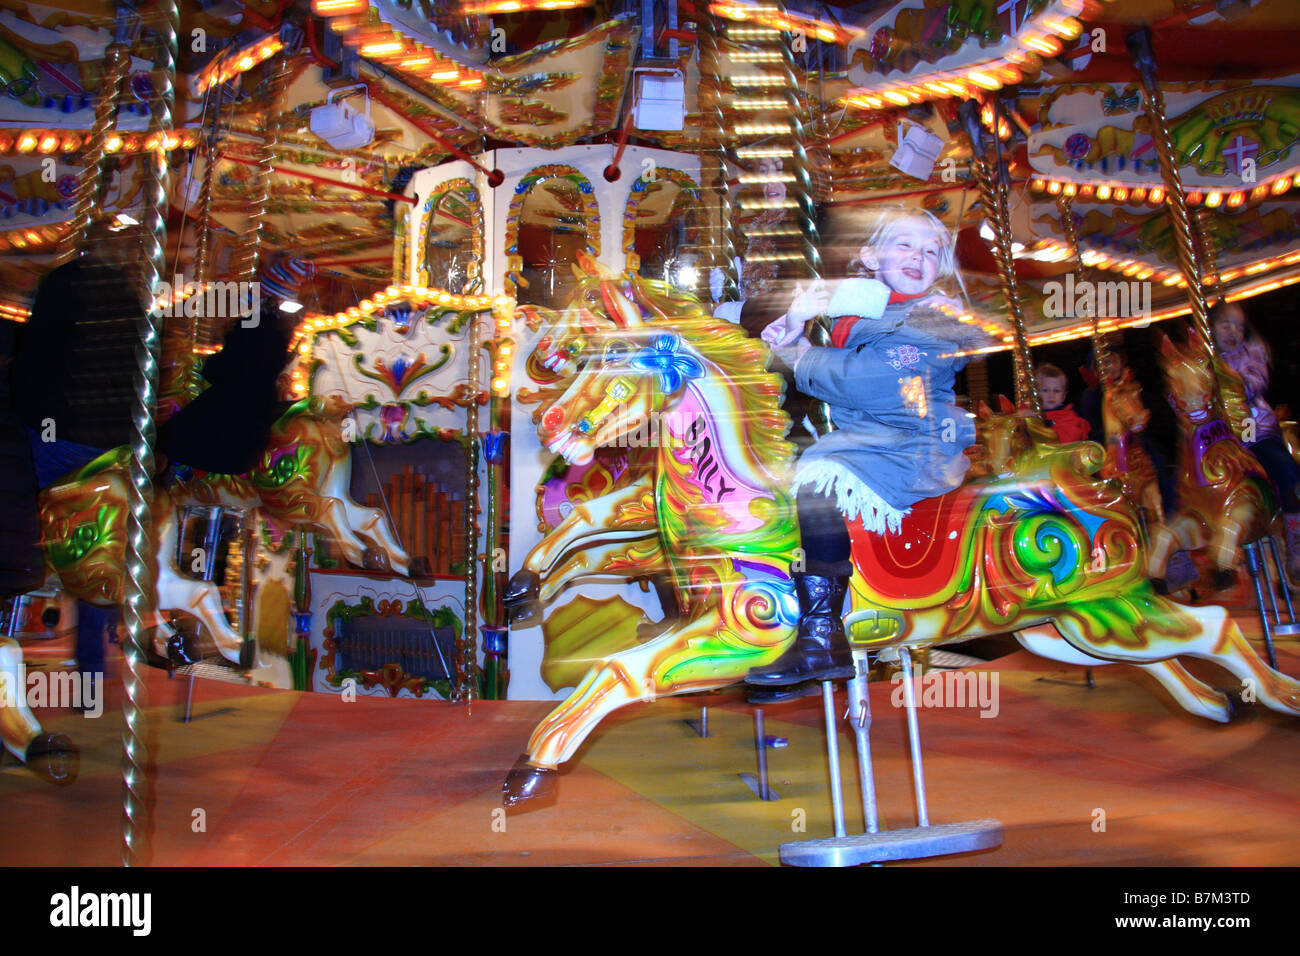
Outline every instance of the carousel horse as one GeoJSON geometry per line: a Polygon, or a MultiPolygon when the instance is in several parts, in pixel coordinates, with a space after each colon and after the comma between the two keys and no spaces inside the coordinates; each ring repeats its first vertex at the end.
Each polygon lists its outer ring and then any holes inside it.
{"type": "Polygon", "coordinates": [[[1126,496],[1141,508],[1149,531],[1163,525],[1165,518],[1155,466],[1141,441],[1141,436],[1149,423],[1150,413],[1142,401],[1141,384],[1134,379],[1131,369],[1126,368],[1118,375],[1105,380],[1102,407],[1103,426],[1106,439],[1106,458],[1099,475],[1120,481],[1126,496]]]}
{"type": "Polygon", "coordinates": [[[1245,448],[1216,400],[1216,375],[1204,349],[1191,344],[1186,350],[1175,345],[1166,335],[1159,336],[1159,348],[1170,399],[1179,421],[1181,436],[1177,493],[1180,508],[1153,536],[1148,568],[1153,584],[1162,589],[1168,561],[1174,552],[1207,549],[1214,566],[1214,583],[1217,588],[1227,587],[1234,580],[1242,546],[1269,533],[1277,512],[1275,497],[1270,481],[1256,458],[1245,448]]]}
{"type": "MultiPolygon", "coordinates": [[[[342,440],[342,420],[351,409],[338,399],[303,399],[290,407],[273,426],[269,445],[256,469],[240,476],[199,473],[168,488],[156,486],[153,507],[155,608],[192,616],[204,625],[222,656],[247,668],[256,656],[254,641],[245,642],[227,622],[217,585],[178,573],[179,509],[194,504],[261,510],[282,522],[310,526],[336,539],[348,560],[362,566],[368,540],[393,570],[406,575],[409,561],[380,510],[359,505],[350,497],[351,459],[348,444],[342,440]]],[[[123,600],[127,558],[126,523],[131,455],[128,447],[115,448],[40,492],[42,543],[47,566],[71,597],[101,606],[118,606],[123,600]]],[[[28,746],[47,738],[19,692],[0,711],[0,736],[6,749],[25,762],[34,757],[28,746]]],[[[26,687],[20,651],[7,640],[0,650],[0,668],[14,687],[26,687]]],[[[154,650],[166,657],[165,639],[172,629],[158,618],[154,650]]],[[[76,753],[67,739],[59,742],[64,753],[76,753]]]]}
{"type": "MultiPolygon", "coordinates": [[[[586,512],[586,527],[564,529],[571,547],[622,530],[629,532],[603,559],[611,567],[652,550],[671,573],[683,613],[657,636],[598,661],[566,699],[538,725],[502,788],[508,807],[554,793],[557,765],[569,760],[605,715],[629,703],[725,687],[780,656],[793,640],[799,611],[790,570],[800,544],[794,502],[788,490],[794,447],[784,439],[790,421],[780,407],[782,379],[766,371],[767,347],[656,282],[596,275],[586,285],[599,287],[606,316],[569,335],[574,372],[550,390],[537,427],[542,444],[575,465],[590,461],[598,446],[616,443],[648,420],[661,423],[650,479],[586,512]]],[[[1300,714],[1300,684],[1265,665],[1221,607],[1183,607],[1154,592],[1144,574],[1143,543],[1133,506],[1108,482],[1091,477],[1103,457],[1098,445],[1040,442],[1027,424],[1028,437],[1010,475],[999,475],[914,506],[899,534],[875,535],[853,522],[852,610],[844,622],[851,643],[878,655],[900,644],[920,648],[1013,630],[1031,651],[1068,663],[1124,662],[1146,669],[1190,712],[1222,723],[1232,713],[1228,696],[1193,677],[1175,657],[1208,658],[1256,686],[1257,699],[1283,713],[1300,714]]]]}
{"type": "MultiPolygon", "coordinates": [[[[534,622],[541,606],[549,603],[577,579],[605,575],[633,578],[640,576],[659,582],[667,570],[659,544],[653,503],[653,445],[660,437],[645,429],[627,438],[627,465],[604,494],[572,503],[572,508],[528,555],[521,570],[513,576],[502,596],[514,623],[527,624],[534,622]]],[[[578,371],[574,359],[583,355],[587,336],[598,335],[605,320],[583,307],[556,314],[530,305],[519,310],[529,328],[543,333],[526,363],[529,376],[543,387],[538,397],[522,391],[521,402],[553,399],[563,390],[555,385],[565,381],[578,371]]],[[[666,589],[659,588],[666,612],[673,601],[666,589]]],[[[543,425],[543,408],[533,415],[534,424],[543,425]]],[[[539,498],[544,492],[544,484],[537,487],[539,498]]]]}

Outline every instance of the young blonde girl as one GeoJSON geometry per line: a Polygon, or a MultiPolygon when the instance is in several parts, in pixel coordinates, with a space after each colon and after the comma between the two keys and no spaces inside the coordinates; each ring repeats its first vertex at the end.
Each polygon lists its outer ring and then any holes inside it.
{"type": "Polygon", "coordinates": [[[795,577],[801,614],[796,644],[772,665],[751,671],[748,682],[768,686],[852,676],[852,666],[840,618],[852,566],[846,519],[860,519],[868,531],[896,531],[915,501],[949,492],[961,484],[970,462],[962,451],[976,440],[973,420],[955,404],[954,380],[968,359],[959,353],[977,343],[983,333],[957,320],[962,303],[939,289],[946,279],[961,288],[955,265],[954,236],[929,212],[891,208],[881,212],[855,257],[858,275],[831,285],[821,281],[797,292],[787,312],[761,332],[778,357],[793,369],[798,389],[829,404],[836,430],[818,438],[800,457],[795,478],[805,566],[795,577]],[[807,321],[819,314],[831,319],[831,346],[814,348],[802,332],[807,321]]]}

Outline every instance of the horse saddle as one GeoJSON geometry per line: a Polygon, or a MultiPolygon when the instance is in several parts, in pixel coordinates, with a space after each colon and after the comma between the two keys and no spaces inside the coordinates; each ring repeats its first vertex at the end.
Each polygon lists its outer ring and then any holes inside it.
{"type": "Polygon", "coordinates": [[[903,519],[899,532],[873,533],[865,529],[860,519],[848,522],[854,563],[862,578],[871,603],[884,608],[907,609],[938,606],[956,594],[962,558],[968,551],[983,493],[978,486],[964,485],[949,493],[917,502],[903,519]]]}

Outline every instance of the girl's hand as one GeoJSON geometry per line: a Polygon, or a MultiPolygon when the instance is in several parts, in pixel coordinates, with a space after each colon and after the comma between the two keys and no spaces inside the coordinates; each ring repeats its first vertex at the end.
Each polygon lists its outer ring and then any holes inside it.
{"type": "Polygon", "coordinates": [[[830,291],[825,281],[817,279],[805,289],[801,284],[796,286],[795,293],[786,316],[787,323],[800,329],[811,319],[825,312],[830,305],[830,291]]]}

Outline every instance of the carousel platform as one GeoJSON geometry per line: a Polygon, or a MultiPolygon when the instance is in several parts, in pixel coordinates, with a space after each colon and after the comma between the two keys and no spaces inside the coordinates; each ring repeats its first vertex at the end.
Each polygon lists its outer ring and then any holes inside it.
{"type": "MultiPolygon", "coordinates": [[[[257,689],[214,680],[196,679],[192,722],[182,722],[188,681],[154,670],[148,680],[151,751],[155,759],[153,862],[160,865],[774,865],[780,843],[832,834],[819,698],[765,707],[766,735],[787,741],[767,753],[774,800],[760,801],[739,774],[755,772],[753,710],[735,693],[667,699],[626,709],[602,725],[561,778],[557,804],[500,820],[499,787],[536,722],[552,707],[548,702],[479,702],[472,706],[364,697],[348,704],[330,695],[257,689]],[[689,725],[707,702],[710,736],[702,739],[689,725]],[[791,828],[806,813],[806,831],[791,828]]],[[[1000,849],[906,865],[1296,865],[1300,854],[1300,722],[1260,709],[1220,727],[1177,711],[1143,674],[1123,667],[1099,668],[1089,689],[1080,671],[1020,652],[980,667],[998,675],[998,714],[982,718],[977,707],[923,709],[920,716],[932,822],[996,817],[1006,825],[1000,849]]],[[[37,711],[47,729],[69,733],[82,749],[81,776],[70,788],[53,787],[10,761],[1,772],[0,864],[117,866],[120,842],[121,683],[114,683],[104,715],[92,720],[70,711],[37,711]]],[[[891,684],[871,684],[876,777],[884,827],[915,825],[903,709],[891,705],[891,684]]],[[[30,668],[59,669],[70,651],[66,641],[33,641],[26,646],[30,668]]],[[[844,793],[850,834],[862,829],[856,785],[844,793]]],[[[845,726],[839,741],[847,780],[855,773],[852,739],[845,726]]],[[[1300,674],[1300,647],[1279,647],[1281,670],[1300,674]]],[[[1230,678],[1193,662],[1198,675],[1223,686],[1230,678]]],[[[1243,608],[1238,617],[1253,635],[1259,629],[1243,608]]]]}

